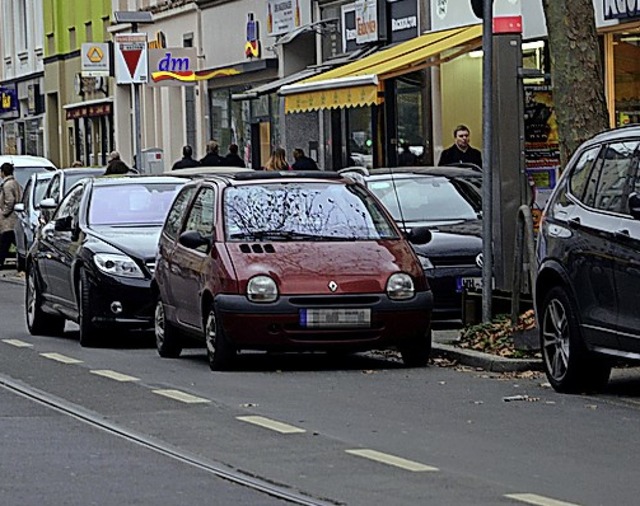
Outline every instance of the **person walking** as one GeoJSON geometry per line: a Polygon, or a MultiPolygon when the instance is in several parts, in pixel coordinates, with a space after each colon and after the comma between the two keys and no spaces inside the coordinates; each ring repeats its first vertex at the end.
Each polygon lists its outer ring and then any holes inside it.
{"type": "Polygon", "coordinates": [[[239,148],[237,144],[231,144],[228,149],[229,151],[225,157],[223,165],[242,168],[247,168],[244,162],[237,152],[239,152],[239,148]]]}
{"type": "Polygon", "coordinates": [[[219,154],[219,146],[217,142],[213,140],[207,141],[206,150],[206,154],[200,161],[200,166],[224,166],[224,159],[219,154]]]}
{"type": "Polygon", "coordinates": [[[482,156],[480,151],[470,146],[469,141],[470,135],[470,131],[468,127],[464,125],[458,125],[454,130],[454,144],[442,152],[438,164],[439,166],[448,165],[453,165],[461,163],[471,163],[476,165],[481,168],[482,166],[482,156]]]}
{"type": "Polygon", "coordinates": [[[10,163],[4,163],[0,168],[0,177],[2,181],[0,188],[0,268],[2,268],[7,257],[8,257],[11,245],[16,245],[14,229],[17,219],[14,207],[21,199],[22,190],[18,182],[14,176],[14,166],[10,163]]]}
{"type": "Polygon", "coordinates": [[[104,174],[106,175],[115,174],[125,174],[130,172],[131,170],[125,162],[121,160],[120,155],[118,151],[113,151],[109,154],[107,166],[106,170],[104,174]]]}
{"type": "Polygon", "coordinates": [[[193,159],[193,148],[189,145],[185,145],[182,149],[183,158],[179,160],[174,163],[171,170],[201,166],[197,160],[193,159]]]}
{"type": "Polygon", "coordinates": [[[418,158],[415,154],[411,152],[410,148],[410,144],[407,142],[403,142],[401,145],[402,151],[398,157],[398,166],[416,166],[418,163],[418,158]]]}
{"type": "Polygon", "coordinates": [[[286,151],[282,148],[276,148],[273,152],[271,156],[264,166],[264,170],[269,171],[283,171],[290,170],[291,168],[286,160],[286,151]]]}
{"type": "Polygon", "coordinates": [[[292,170],[319,170],[319,169],[315,161],[311,158],[305,155],[304,150],[300,148],[295,148],[293,151],[293,156],[295,161],[291,167],[292,170]]]}

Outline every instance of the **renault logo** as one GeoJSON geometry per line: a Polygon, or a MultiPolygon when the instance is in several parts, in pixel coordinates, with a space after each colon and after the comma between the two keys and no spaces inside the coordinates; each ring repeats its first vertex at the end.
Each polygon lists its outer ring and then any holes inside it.
{"type": "Polygon", "coordinates": [[[482,268],[483,266],[483,254],[481,253],[477,255],[475,260],[476,264],[479,268],[482,268]]]}
{"type": "Polygon", "coordinates": [[[335,292],[338,288],[338,286],[336,282],[334,281],[330,281],[328,285],[328,289],[329,288],[331,292],[335,292]]]}

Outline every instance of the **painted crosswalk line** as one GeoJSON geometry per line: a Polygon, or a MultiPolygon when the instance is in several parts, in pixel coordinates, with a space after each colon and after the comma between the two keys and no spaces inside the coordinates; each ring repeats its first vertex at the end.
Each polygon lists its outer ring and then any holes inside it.
{"type": "Polygon", "coordinates": [[[509,494],[504,496],[508,498],[524,503],[536,506],[579,506],[579,505],[550,498],[534,494],[526,493],[522,493],[520,494],[509,494]]]}
{"type": "Polygon", "coordinates": [[[284,423],[260,416],[240,416],[236,419],[256,425],[284,434],[304,433],[306,430],[284,423]]]}
{"type": "Polygon", "coordinates": [[[354,455],[372,460],[381,463],[393,466],[415,472],[432,472],[439,471],[438,468],[413,461],[392,455],[373,450],[365,449],[351,449],[349,450],[344,450],[349,454],[354,455]]]}
{"type": "Polygon", "coordinates": [[[31,347],[33,347],[33,344],[25,342],[21,340],[17,339],[3,339],[2,341],[6,343],[7,344],[20,348],[31,347]]]}
{"type": "Polygon", "coordinates": [[[66,364],[78,364],[83,362],[83,361],[70,357],[57,353],[41,353],[40,355],[46,358],[66,364]]]}
{"type": "Polygon", "coordinates": [[[121,382],[130,382],[139,381],[139,378],[120,373],[110,370],[91,370],[90,373],[111,379],[121,382]]]}
{"type": "Polygon", "coordinates": [[[153,393],[169,398],[185,403],[191,404],[204,403],[210,403],[211,401],[207,399],[195,396],[178,390],[168,389],[160,389],[158,390],[153,390],[153,393]]]}

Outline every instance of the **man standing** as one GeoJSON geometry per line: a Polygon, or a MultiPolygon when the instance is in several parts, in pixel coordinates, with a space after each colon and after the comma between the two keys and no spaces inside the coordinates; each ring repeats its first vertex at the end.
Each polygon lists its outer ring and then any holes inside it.
{"type": "Polygon", "coordinates": [[[17,218],[14,209],[15,204],[21,200],[21,188],[14,176],[14,166],[9,163],[4,163],[0,168],[0,176],[3,182],[0,188],[0,268],[2,267],[9,253],[11,245],[15,245],[15,234],[14,229],[17,218]]]}
{"type": "Polygon", "coordinates": [[[453,145],[441,153],[440,159],[438,165],[453,165],[461,163],[471,163],[476,165],[481,168],[482,166],[482,159],[481,152],[469,145],[469,141],[470,133],[469,128],[464,125],[458,125],[454,131],[454,137],[455,141],[453,145]]]}
{"type": "Polygon", "coordinates": [[[205,166],[224,166],[224,160],[219,154],[219,146],[217,142],[213,140],[207,141],[206,150],[206,154],[200,161],[200,165],[205,166]]]}
{"type": "Polygon", "coordinates": [[[292,166],[292,170],[319,170],[319,169],[316,163],[312,158],[305,156],[303,149],[299,148],[295,148],[293,151],[293,156],[295,160],[292,166]]]}
{"type": "Polygon", "coordinates": [[[130,172],[130,169],[125,162],[121,160],[121,157],[118,151],[113,151],[109,154],[107,167],[104,175],[117,174],[126,174],[130,172]]]}
{"type": "Polygon", "coordinates": [[[224,165],[229,166],[242,168],[246,168],[245,163],[239,155],[239,148],[237,144],[232,144],[228,147],[229,151],[224,159],[224,165]]]}
{"type": "Polygon", "coordinates": [[[183,158],[177,161],[173,164],[172,169],[173,170],[184,168],[196,167],[201,165],[197,161],[193,159],[193,151],[191,146],[185,145],[182,150],[183,158]]]}

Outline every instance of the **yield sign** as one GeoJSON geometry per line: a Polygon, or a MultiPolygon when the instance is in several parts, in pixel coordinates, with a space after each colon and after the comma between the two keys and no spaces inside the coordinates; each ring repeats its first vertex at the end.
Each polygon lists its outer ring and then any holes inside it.
{"type": "Polygon", "coordinates": [[[115,41],[116,56],[115,60],[116,74],[116,80],[117,84],[146,83],[148,80],[148,55],[147,34],[116,34],[115,41]]]}
{"type": "Polygon", "coordinates": [[[140,58],[142,54],[142,49],[121,49],[121,52],[124,59],[130,75],[133,77],[135,75],[136,71],[140,58]]]}

